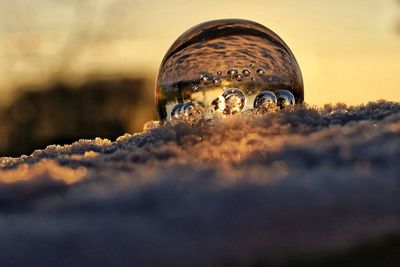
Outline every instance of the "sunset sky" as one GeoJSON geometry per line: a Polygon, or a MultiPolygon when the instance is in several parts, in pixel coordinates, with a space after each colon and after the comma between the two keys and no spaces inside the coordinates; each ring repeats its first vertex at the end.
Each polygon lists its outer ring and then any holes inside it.
{"type": "Polygon", "coordinates": [[[163,56],[171,44],[179,35],[192,26],[211,19],[230,18],[241,18],[256,21],[270,28],[283,38],[295,55],[302,70],[305,86],[305,99],[307,103],[321,105],[325,103],[341,101],[350,104],[355,104],[383,98],[400,102],[400,35],[395,31],[400,15],[400,4],[394,0],[345,0],[329,1],[307,0],[303,1],[289,0],[274,1],[258,0],[241,1],[127,0],[114,1],[100,0],[74,1],[60,0],[56,1],[44,0],[36,1],[6,0],[0,2],[0,90],[5,97],[13,88],[28,84],[58,80],[79,81],[90,75],[129,75],[133,77],[145,75],[154,80],[163,56]]]}

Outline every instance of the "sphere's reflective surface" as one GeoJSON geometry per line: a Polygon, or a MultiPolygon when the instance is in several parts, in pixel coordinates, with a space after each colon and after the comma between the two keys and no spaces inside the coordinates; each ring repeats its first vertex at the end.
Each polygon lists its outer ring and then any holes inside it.
{"type": "MultiPolygon", "coordinates": [[[[217,111],[227,115],[251,109],[255,106],[255,99],[262,91],[269,91],[276,94],[281,89],[287,90],[293,97],[284,92],[280,93],[281,103],[277,94],[277,103],[284,107],[290,104],[303,103],[303,83],[300,69],[293,54],[281,38],[267,28],[257,23],[249,21],[236,19],[226,19],[206,22],[198,25],[188,30],[179,37],[167,52],[161,64],[156,85],[156,95],[157,109],[160,120],[165,121],[184,116],[203,113],[204,117],[217,111]],[[183,105],[189,103],[186,112],[183,105]]],[[[266,94],[267,102],[271,100],[266,94]]]]}

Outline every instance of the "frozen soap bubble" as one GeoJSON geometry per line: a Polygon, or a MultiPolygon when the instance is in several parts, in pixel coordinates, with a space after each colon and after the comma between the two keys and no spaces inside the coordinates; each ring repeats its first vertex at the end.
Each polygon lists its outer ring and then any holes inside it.
{"type": "Polygon", "coordinates": [[[225,19],[206,22],[193,27],[181,35],[173,44],[167,52],[161,64],[156,84],[156,103],[160,121],[167,121],[184,117],[201,115],[206,117],[219,112],[226,115],[233,114],[255,108],[267,108],[274,104],[282,108],[303,102],[303,84],[301,72],[298,64],[290,49],[279,36],[267,28],[257,23],[245,20],[233,19],[225,19]]]}

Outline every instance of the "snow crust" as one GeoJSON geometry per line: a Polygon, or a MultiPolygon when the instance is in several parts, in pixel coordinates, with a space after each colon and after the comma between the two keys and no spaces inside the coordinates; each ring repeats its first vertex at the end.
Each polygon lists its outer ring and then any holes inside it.
{"type": "Polygon", "coordinates": [[[324,250],[340,250],[377,237],[400,232],[400,104],[386,101],[380,101],[359,106],[327,105],[323,108],[305,107],[265,115],[242,114],[211,121],[200,121],[193,124],[179,123],[160,126],[155,122],[146,123],[143,133],[123,135],[113,142],[106,139],[80,140],[70,145],[53,145],[20,158],[0,158],[0,262],[5,266],[100,266],[187,265],[194,262],[200,265],[237,263],[248,264],[266,258],[281,260],[294,253],[309,255],[324,250]]]}

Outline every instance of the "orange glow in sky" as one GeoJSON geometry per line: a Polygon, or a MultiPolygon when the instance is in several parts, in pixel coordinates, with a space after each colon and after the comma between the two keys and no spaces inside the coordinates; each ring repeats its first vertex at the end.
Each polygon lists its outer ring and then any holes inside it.
{"type": "Polygon", "coordinates": [[[295,55],[302,70],[305,87],[305,99],[307,103],[321,105],[325,103],[342,101],[350,105],[380,99],[400,101],[400,35],[396,35],[395,27],[400,11],[398,2],[394,0],[347,0],[327,1],[310,0],[300,1],[292,0],[270,1],[251,0],[247,1],[200,1],[166,0],[72,1],[52,1],[48,0],[34,1],[10,0],[0,2],[0,90],[5,93],[18,86],[34,82],[52,81],[52,79],[79,80],[91,74],[126,74],[134,76],[146,75],[154,79],[164,54],[175,39],[187,29],[197,24],[208,20],[224,18],[241,18],[256,21],[270,28],[283,38],[295,55]]]}

